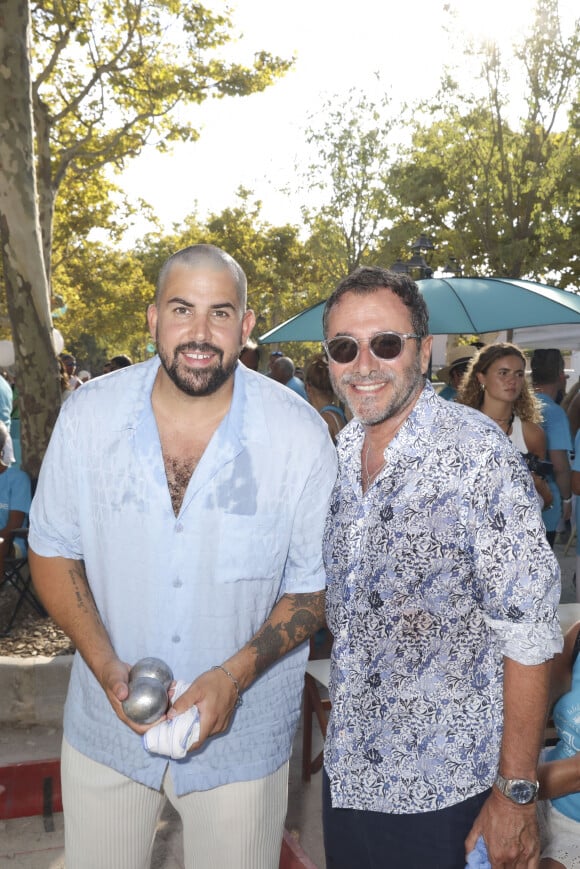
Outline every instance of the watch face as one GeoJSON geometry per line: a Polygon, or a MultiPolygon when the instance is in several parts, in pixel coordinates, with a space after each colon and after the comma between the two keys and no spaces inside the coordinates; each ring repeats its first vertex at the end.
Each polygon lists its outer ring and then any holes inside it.
{"type": "Polygon", "coordinates": [[[526,804],[532,801],[535,797],[536,791],[534,784],[523,780],[520,781],[516,781],[512,782],[510,788],[510,797],[516,802],[520,804],[526,804]]]}

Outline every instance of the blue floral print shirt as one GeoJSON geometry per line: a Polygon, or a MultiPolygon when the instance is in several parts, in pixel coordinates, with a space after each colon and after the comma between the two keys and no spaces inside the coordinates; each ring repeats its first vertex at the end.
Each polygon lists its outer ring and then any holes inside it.
{"type": "Polygon", "coordinates": [[[548,544],[532,481],[520,455],[500,429],[480,412],[439,399],[428,382],[407,420],[385,450],[386,466],[363,496],[361,485],[361,450],[365,431],[355,419],[339,437],[339,471],[325,528],[324,559],[328,579],[327,620],[334,637],[330,683],[331,710],[325,750],[325,767],[330,778],[333,806],[392,813],[414,813],[445,808],[484,791],[493,783],[497,770],[502,729],[502,679],[504,655],[528,666],[550,659],[563,646],[557,611],[560,594],[559,566],[548,544]]]}

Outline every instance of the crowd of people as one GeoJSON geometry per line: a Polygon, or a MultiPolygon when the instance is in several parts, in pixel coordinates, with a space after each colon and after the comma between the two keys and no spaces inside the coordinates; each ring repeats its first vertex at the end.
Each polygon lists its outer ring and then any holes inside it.
{"type": "MultiPolygon", "coordinates": [[[[20,427],[20,416],[17,385],[12,373],[5,369],[0,375],[0,586],[3,580],[7,558],[22,558],[27,552],[28,515],[30,510],[32,485],[30,478],[21,466],[20,427]]],[[[62,402],[70,397],[73,392],[91,379],[91,373],[85,370],[77,371],[77,362],[74,356],[66,351],[57,356],[62,402]]],[[[118,355],[110,359],[103,368],[103,374],[133,364],[128,355],[118,355]]]]}
{"type": "Polygon", "coordinates": [[[441,398],[429,377],[432,343],[424,300],[411,278],[376,267],[359,268],[339,283],[325,305],[323,349],[299,366],[279,349],[268,353],[251,339],[256,317],[247,307],[247,279],[236,260],[212,245],[195,245],[171,255],[160,270],[155,301],[146,314],[158,355],[138,365],[121,356],[107,380],[72,385],[76,361],[61,359],[70,391],[53,432],[30,511],[29,560],[37,595],[77,648],[66,702],[61,766],[67,868],[146,869],[164,800],[173,803],[182,820],[185,866],[278,869],[287,800],[288,761],[298,720],[310,638],[326,626],[332,637],[329,693],[331,704],[323,768],[323,829],[327,869],[461,869],[477,855],[492,869],[580,867],[577,716],[579,623],[563,641],[559,624],[560,572],[552,547],[556,530],[569,519],[573,493],[580,494],[580,473],[562,404],[566,370],[560,350],[534,352],[528,382],[525,355],[513,343],[455,347],[440,377],[449,387],[441,398]],[[151,724],[137,723],[126,714],[132,664],[149,655],[165,660],[174,674],[167,711],[151,724]],[[547,715],[553,704],[559,743],[541,756],[547,715]]]}
{"type": "MultiPolygon", "coordinates": [[[[92,379],[91,373],[85,369],[77,370],[77,360],[73,355],[67,352],[61,352],[58,357],[59,370],[60,374],[61,396],[63,401],[67,398],[78,388],[92,379]]],[[[102,374],[106,374],[119,369],[127,367],[133,364],[131,357],[125,354],[119,354],[109,358],[102,368],[102,374]]]]}

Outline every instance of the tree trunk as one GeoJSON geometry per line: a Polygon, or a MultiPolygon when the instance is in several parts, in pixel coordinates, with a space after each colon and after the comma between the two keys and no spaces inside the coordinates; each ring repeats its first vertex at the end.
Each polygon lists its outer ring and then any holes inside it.
{"type": "Polygon", "coordinates": [[[49,287],[51,286],[51,272],[52,238],[55,202],[56,194],[53,188],[51,173],[50,126],[47,107],[36,95],[36,104],[33,94],[32,101],[32,107],[34,127],[36,138],[36,177],[38,204],[38,212],[43,251],[45,270],[49,287]]]}
{"type": "Polygon", "coordinates": [[[9,315],[11,323],[16,362],[16,375],[20,399],[23,466],[32,479],[36,479],[61,402],[59,371],[53,341],[53,333],[48,287],[39,222],[34,163],[34,148],[28,40],[30,24],[28,0],[0,0],[0,15],[3,19],[0,31],[0,109],[1,129],[0,154],[0,236],[9,315]]]}

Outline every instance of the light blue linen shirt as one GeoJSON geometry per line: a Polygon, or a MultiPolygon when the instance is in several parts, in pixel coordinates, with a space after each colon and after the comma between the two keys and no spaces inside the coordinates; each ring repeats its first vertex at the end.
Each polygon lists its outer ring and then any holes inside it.
{"type": "MultiPolygon", "coordinates": [[[[238,364],[231,408],[213,436],[193,474],[177,517],[173,513],[150,395],[159,364],[158,358],[88,382],[63,405],[45,458],[31,512],[30,546],[42,556],[83,559],[96,604],[119,657],[131,664],[143,656],[159,656],[170,665],[176,678],[190,681],[241,648],[261,626],[282,594],[313,593],[326,585],[321,553],[322,528],[336,471],[336,455],[326,425],[314,409],[283,386],[238,364]]],[[[171,761],[173,782],[179,794],[269,775],[288,759],[300,709],[307,644],[303,644],[271,667],[248,689],[227,733],[208,740],[202,748],[182,761],[171,761]]],[[[168,760],[146,753],[140,738],[117,718],[96,680],[78,653],[74,662],[65,712],[65,737],[77,750],[151,787],[160,788],[168,760]]]]}

